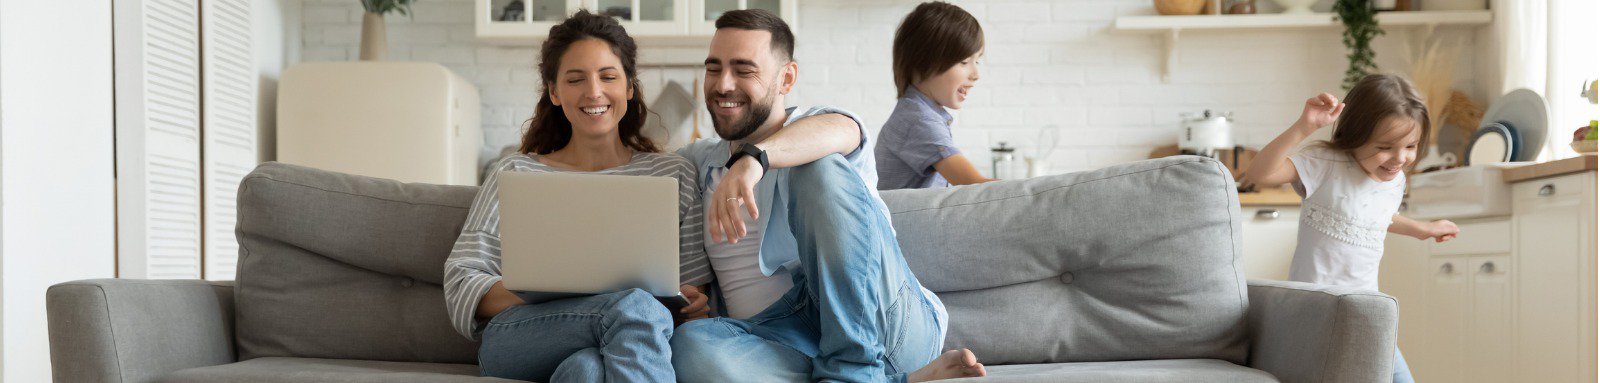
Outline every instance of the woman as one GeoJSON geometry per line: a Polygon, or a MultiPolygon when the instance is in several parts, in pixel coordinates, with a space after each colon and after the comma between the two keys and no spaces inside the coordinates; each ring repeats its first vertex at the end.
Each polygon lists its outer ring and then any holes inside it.
{"type": "Polygon", "coordinates": [[[952,117],[944,108],[960,109],[979,77],[977,64],[983,52],[984,40],[982,28],[973,16],[955,5],[935,1],[921,4],[908,15],[896,32],[892,50],[892,64],[899,100],[880,132],[875,151],[879,190],[938,187],[994,181],[981,174],[954,144],[950,128],[952,117]]]}
{"type": "Polygon", "coordinates": [[[478,358],[482,375],[514,379],[557,382],[577,381],[674,382],[668,341],[674,325],[673,315],[648,293],[635,289],[592,296],[529,304],[500,283],[497,177],[498,171],[561,172],[674,177],[679,180],[682,292],[692,303],[678,313],[684,320],[705,317],[709,310],[700,286],[710,281],[710,270],[703,251],[702,216],[694,170],[686,160],[675,155],[658,153],[656,145],[640,133],[647,112],[641,100],[637,80],[635,43],[613,18],[581,11],[552,29],[542,47],[538,69],[543,80],[540,98],[518,153],[501,160],[482,186],[445,267],[446,304],[456,330],[470,339],[482,339],[478,358]]]}

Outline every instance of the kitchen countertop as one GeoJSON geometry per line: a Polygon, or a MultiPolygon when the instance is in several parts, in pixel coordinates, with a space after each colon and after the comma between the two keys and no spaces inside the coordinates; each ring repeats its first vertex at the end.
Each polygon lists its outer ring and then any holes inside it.
{"type": "Polygon", "coordinates": [[[1534,164],[1512,168],[1508,168],[1502,171],[1502,180],[1508,183],[1513,183],[1574,173],[1586,171],[1595,171],[1597,167],[1597,156],[1593,154],[1587,154],[1576,157],[1534,164]]]}
{"type": "Polygon", "coordinates": [[[1301,197],[1292,189],[1286,186],[1261,189],[1255,192],[1243,193],[1238,193],[1240,205],[1245,207],[1254,206],[1299,206],[1301,202],[1301,197]]]}

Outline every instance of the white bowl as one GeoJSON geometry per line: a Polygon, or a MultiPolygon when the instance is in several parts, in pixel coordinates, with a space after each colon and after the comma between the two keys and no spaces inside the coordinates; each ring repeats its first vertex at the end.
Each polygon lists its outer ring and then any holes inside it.
{"type": "Polygon", "coordinates": [[[1317,1],[1315,0],[1273,0],[1278,4],[1284,8],[1283,14],[1306,14],[1313,13],[1309,7],[1317,1]]]}

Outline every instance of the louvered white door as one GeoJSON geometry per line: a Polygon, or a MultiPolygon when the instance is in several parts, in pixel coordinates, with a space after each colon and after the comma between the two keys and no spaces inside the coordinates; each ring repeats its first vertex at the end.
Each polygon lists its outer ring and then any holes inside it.
{"type": "Polygon", "coordinates": [[[202,7],[202,68],[203,126],[204,274],[205,279],[229,280],[234,278],[238,253],[238,243],[234,234],[237,210],[235,202],[240,181],[255,165],[257,160],[256,112],[257,96],[250,13],[251,5],[248,0],[204,0],[202,7]]]}
{"type": "Polygon", "coordinates": [[[118,246],[118,276],[125,278],[201,278],[202,229],[201,204],[201,152],[199,6],[196,0],[124,0],[114,2],[114,42],[115,50],[118,246]]]}

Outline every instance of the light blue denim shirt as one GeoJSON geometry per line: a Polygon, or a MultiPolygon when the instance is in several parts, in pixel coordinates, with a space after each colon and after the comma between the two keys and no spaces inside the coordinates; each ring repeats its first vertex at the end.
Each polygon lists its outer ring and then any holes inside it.
{"type": "Polygon", "coordinates": [[[914,87],[907,87],[904,95],[899,99],[880,132],[875,150],[879,181],[875,186],[881,190],[916,188],[945,187],[951,184],[939,174],[933,166],[946,158],[960,153],[953,140],[951,129],[952,117],[946,109],[914,87]]]}
{"type": "MultiPolygon", "coordinates": [[[[789,225],[787,206],[790,195],[788,177],[790,168],[772,168],[764,175],[755,188],[762,237],[759,256],[759,264],[764,275],[770,276],[782,268],[796,269],[798,262],[798,244],[789,225]]],[[[678,150],[678,154],[688,159],[698,169],[697,177],[703,190],[709,190],[715,187],[711,175],[716,171],[724,168],[731,155],[730,143],[716,136],[696,141],[678,150]]],[[[845,156],[872,194],[885,217],[891,217],[876,190],[877,178],[872,147],[866,132],[863,127],[860,144],[855,151],[845,156]]],[[[851,118],[861,127],[861,119],[851,112],[831,106],[813,106],[798,113],[795,107],[787,108],[786,126],[803,117],[825,114],[838,114],[851,118]]]]}

